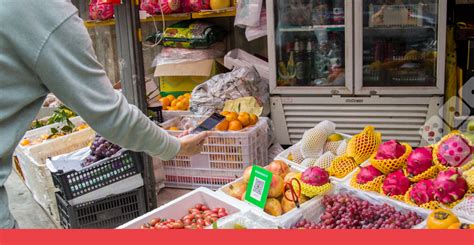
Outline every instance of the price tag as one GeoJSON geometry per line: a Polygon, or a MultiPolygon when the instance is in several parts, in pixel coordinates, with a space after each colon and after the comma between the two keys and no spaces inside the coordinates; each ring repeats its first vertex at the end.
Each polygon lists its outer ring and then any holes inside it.
{"type": "Polygon", "coordinates": [[[272,173],[264,168],[257,166],[253,166],[250,176],[249,181],[246,192],[245,199],[248,202],[254,205],[263,209],[266,203],[268,194],[272,180],[272,173]]]}

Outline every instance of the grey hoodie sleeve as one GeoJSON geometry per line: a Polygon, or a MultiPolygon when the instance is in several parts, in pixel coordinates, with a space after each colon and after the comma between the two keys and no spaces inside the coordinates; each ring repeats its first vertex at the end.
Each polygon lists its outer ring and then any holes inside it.
{"type": "Polygon", "coordinates": [[[82,20],[77,15],[73,15],[55,29],[43,45],[36,61],[35,70],[43,84],[62,101],[76,112],[98,133],[112,142],[130,150],[145,152],[153,156],[157,156],[164,160],[168,160],[174,158],[180,150],[180,144],[178,140],[154,124],[136,107],[128,103],[122,94],[114,90],[104,70],[97,60],[92,47],[92,43],[82,20]]]}

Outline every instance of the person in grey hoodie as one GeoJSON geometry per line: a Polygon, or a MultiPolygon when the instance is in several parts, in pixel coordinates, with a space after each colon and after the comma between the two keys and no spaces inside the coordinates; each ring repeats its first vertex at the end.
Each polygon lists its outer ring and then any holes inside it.
{"type": "Polygon", "coordinates": [[[112,142],[130,150],[143,152],[167,160],[174,158],[177,154],[191,155],[199,153],[207,134],[190,135],[177,139],[151,122],[138,108],[129,104],[121,93],[113,89],[104,70],[97,60],[90,38],[81,18],[77,14],[77,9],[67,0],[0,0],[0,228],[13,228],[16,223],[9,210],[7,196],[4,185],[12,167],[12,153],[38,112],[48,93],[53,93],[66,105],[76,112],[98,133],[112,142]]]}

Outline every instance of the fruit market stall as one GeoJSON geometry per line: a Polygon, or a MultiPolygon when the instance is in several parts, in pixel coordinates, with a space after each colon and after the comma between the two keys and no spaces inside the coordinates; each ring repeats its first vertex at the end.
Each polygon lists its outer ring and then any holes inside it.
{"type": "Polygon", "coordinates": [[[337,125],[329,121],[325,121],[306,131],[301,141],[284,151],[271,162],[247,166],[240,177],[213,192],[203,187],[118,228],[167,229],[278,229],[447,229],[474,229],[474,199],[473,192],[474,184],[472,176],[474,164],[472,150],[473,144],[459,132],[452,132],[433,145],[415,148],[396,140],[382,142],[380,133],[373,126],[367,126],[361,133],[351,136],[337,133],[337,125]],[[189,198],[203,191],[199,198],[189,198]],[[206,200],[207,196],[212,196],[215,200],[206,200]]]}

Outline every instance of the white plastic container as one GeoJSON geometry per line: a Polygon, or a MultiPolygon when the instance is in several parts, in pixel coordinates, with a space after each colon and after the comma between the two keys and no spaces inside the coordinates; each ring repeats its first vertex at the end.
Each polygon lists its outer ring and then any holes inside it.
{"type": "MultiPolygon", "coordinates": [[[[226,196],[202,187],[197,189],[178,198],[146,214],[118,227],[117,229],[139,229],[141,225],[148,222],[154,218],[164,218],[179,219],[188,214],[188,209],[193,207],[199,203],[204,204],[210,208],[225,208],[229,215],[235,214],[244,211],[248,211],[248,207],[237,202],[226,196]]],[[[219,220],[225,219],[223,218],[219,220]]]]}
{"type": "MultiPolygon", "coordinates": [[[[220,188],[217,192],[232,198],[238,202],[242,203],[242,205],[247,205],[252,211],[261,216],[265,219],[268,220],[277,225],[285,224],[289,222],[299,215],[306,212],[311,212],[319,206],[322,196],[316,196],[302,204],[300,204],[300,209],[296,208],[280,216],[273,216],[265,212],[260,208],[246,202],[231,197],[224,192],[233,183],[230,183],[220,188]]],[[[291,170],[295,172],[300,172],[305,171],[295,166],[291,166],[291,170]]],[[[242,181],[242,178],[240,178],[234,182],[242,181]]]]}
{"type": "MultiPolygon", "coordinates": [[[[429,214],[426,210],[407,205],[385,197],[372,194],[374,193],[364,192],[346,187],[341,185],[336,185],[327,195],[343,193],[347,193],[355,196],[364,200],[368,201],[373,204],[382,204],[386,203],[395,208],[401,212],[406,212],[413,211],[417,213],[421,218],[425,220],[429,214]]],[[[319,205],[316,205],[311,209],[304,210],[294,215],[289,219],[284,220],[280,225],[284,228],[291,228],[295,224],[302,219],[315,222],[319,222],[321,216],[325,210],[324,206],[320,202],[319,205]]],[[[424,227],[421,222],[420,224],[414,226],[413,229],[420,229],[424,227]]],[[[317,201],[321,202],[322,198],[317,201]]]]}
{"type": "MultiPolygon", "coordinates": [[[[85,129],[54,139],[43,142],[43,143],[27,147],[19,147],[15,150],[14,157],[18,160],[26,185],[32,193],[33,197],[47,213],[57,226],[59,226],[59,217],[55,195],[56,189],[53,183],[51,174],[45,163],[47,158],[72,152],[88,146],[95,136],[95,132],[90,128],[85,129]]],[[[30,131],[26,133],[26,137],[43,134],[45,131],[48,132],[50,127],[44,127],[39,129],[30,131]]],[[[75,120],[81,120],[80,118],[75,120]]],[[[54,123],[52,126],[56,126],[54,123]]]]}
{"type": "MultiPolygon", "coordinates": [[[[268,129],[267,118],[261,118],[256,125],[237,132],[227,132],[213,131],[206,141],[204,145],[202,153],[191,157],[178,155],[175,159],[168,161],[161,161],[155,157],[154,161],[163,165],[165,176],[165,185],[169,187],[190,189],[194,189],[200,187],[206,187],[215,190],[224,185],[233,181],[241,176],[246,167],[253,165],[262,165],[267,162],[268,150],[268,129]]],[[[161,124],[162,128],[167,128],[177,125],[183,118],[179,117],[161,124]]],[[[182,133],[182,131],[167,131],[172,135],[176,136],[182,133]]]]}

